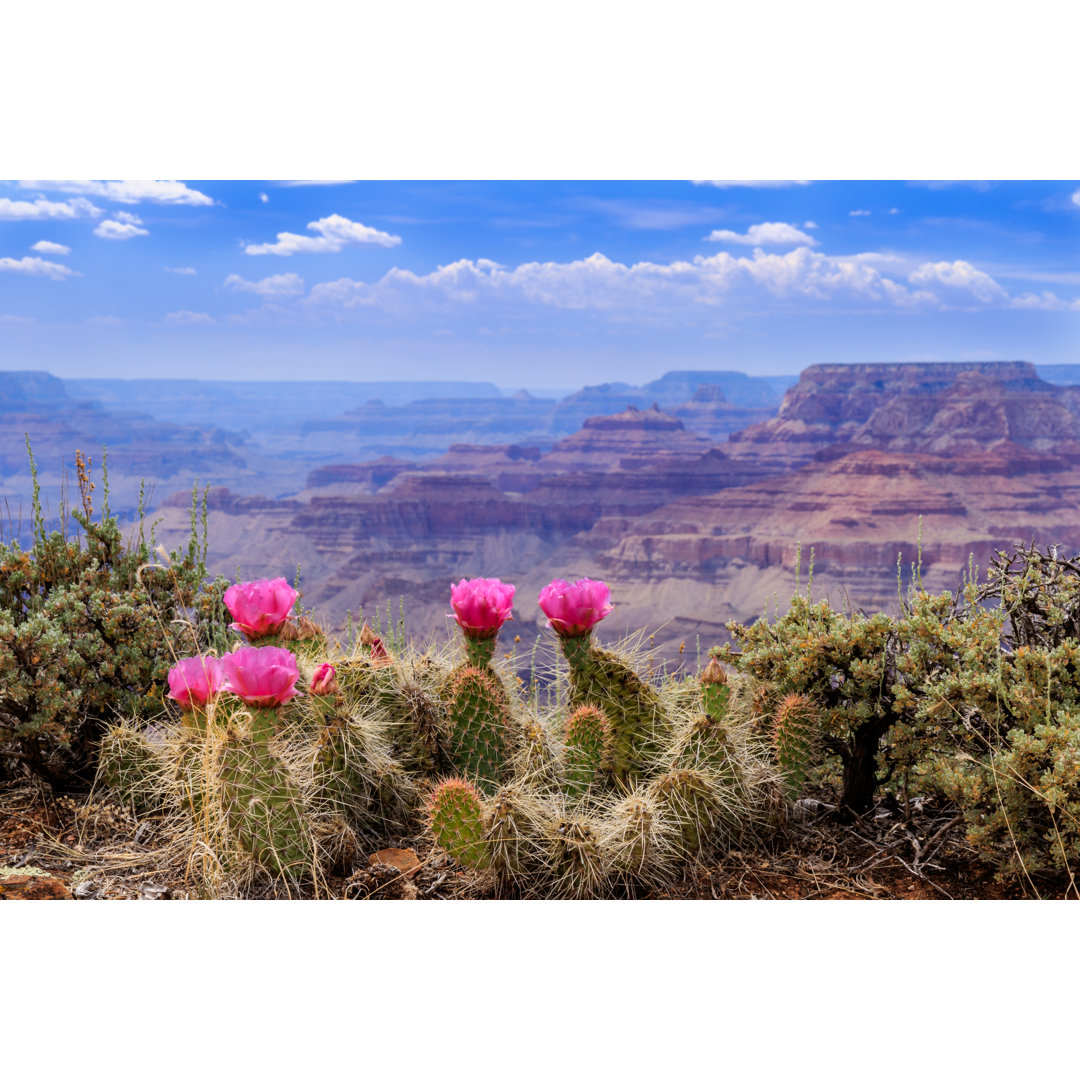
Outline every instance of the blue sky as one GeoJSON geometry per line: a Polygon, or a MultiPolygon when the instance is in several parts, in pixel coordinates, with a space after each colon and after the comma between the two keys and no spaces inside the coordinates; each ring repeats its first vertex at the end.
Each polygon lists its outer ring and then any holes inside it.
{"type": "Polygon", "coordinates": [[[761,374],[795,373],[809,363],[1023,358],[1039,363],[1080,362],[1080,182],[932,183],[853,181],[725,184],[714,182],[369,182],[304,184],[192,181],[0,182],[0,368],[41,368],[62,376],[339,379],[488,378],[501,385],[563,388],[614,380],[643,382],[673,368],[728,368],[761,374]]]}

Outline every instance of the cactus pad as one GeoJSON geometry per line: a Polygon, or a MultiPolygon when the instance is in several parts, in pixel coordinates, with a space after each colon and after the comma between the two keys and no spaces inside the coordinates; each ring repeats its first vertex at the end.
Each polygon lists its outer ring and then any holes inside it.
{"type": "Polygon", "coordinates": [[[584,793],[600,778],[603,771],[609,767],[611,752],[611,727],[603,711],[593,705],[583,705],[575,709],[565,721],[565,766],[567,782],[570,792],[579,795],[584,793]]]}
{"type": "Polygon", "coordinates": [[[466,667],[456,671],[450,681],[447,693],[447,710],[451,734],[451,758],[456,768],[476,780],[481,787],[489,791],[494,790],[506,772],[510,753],[511,733],[511,713],[510,700],[495,675],[487,669],[466,667]]]}
{"type": "Polygon", "coordinates": [[[490,864],[490,851],[484,839],[486,814],[480,793],[474,785],[464,780],[454,778],[445,781],[436,787],[428,801],[429,826],[437,844],[460,863],[478,869],[486,869],[490,864]]]}

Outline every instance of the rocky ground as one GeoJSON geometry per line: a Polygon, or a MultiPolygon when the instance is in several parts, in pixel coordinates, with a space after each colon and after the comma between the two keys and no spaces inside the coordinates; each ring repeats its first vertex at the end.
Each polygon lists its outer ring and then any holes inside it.
{"type": "MultiPolygon", "coordinates": [[[[696,863],[670,888],[639,894],[636,899],[1003,899],[1036,898],[1035,892],[995,881],[993,871],[976,860],[951,809],[923,801],[907,821],[901,809],[882,802],[865,818],[843,823],[831,816],[824,799],[806,799],[770,845],[731,851],[696,863]]],[[[163,818],[137,819],[109,798],[53,794],[39,785],[25,782],[0,786],[0,899],[198,899],[184,872],[185,854],[163,818]]],[[[336,871],[319,883],[285,886],[267,881],[244,895],[254,899],[477,899],[494,897],[491,885],[433,849],[424,837],[402,836],[386,849],[350,853],[336,871]]],[[[1039,882],[1037,898],[1065,898],[1069,891],[1066,882],[1039,882]]]]}

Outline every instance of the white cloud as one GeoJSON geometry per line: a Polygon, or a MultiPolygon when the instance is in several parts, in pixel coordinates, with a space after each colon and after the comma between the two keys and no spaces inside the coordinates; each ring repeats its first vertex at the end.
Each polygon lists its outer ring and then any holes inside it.
{"type": "Polygon", "coordinates": [[[111,216],[116,220],[123,223],[137,225],[143,225],[142,219],[133,213],[125,211],[116,211],[111,216]]]}
{"type": "Polygon", "coordinates": [[[82,275],[66,266],[36,257],[27,256],[17,260],[9,257],[0,258],[0,271],[47,277],[53,280],[59,280],[82,275]]]}
{"type": "Polygon", "coordinates": [[[988,274],[978,270],[970,263],[963,260],[951,262],[924,263],[909,275],[909,280],[912,284],[931,287],[938,286],[945,288],[946,294],[966,294],[984,304],[1009,302],[1008,292],[988,274]]]}
{"type": "Polygon", "coordinates": [[[901,211],[897,208],[894,207],[889,209],[888,213],[891,215],[898,215],[901,211]]]}
{"type": "Polygon", "coordinates": [[[859,209],[849,211],[849,215],[854,217],[859,216],[870,216],[871,210],[859,209]]]}
{"type": "Polygon", "coordinates": [[[319,234],[314,237],[286,232],[278,233],[276,243],[250,244],[245,245],[245,252],[250,255],[270,254],[288,256],[298,253],[337,253],[350,244],[374,244],[384,247],[392,247],[401,244],[401,238],[349,220],[341,215],[334,214],[308,224],[307,228],[319,234]]]}
{"type": "Polygon", "coordinates": [[[31,250],[46,255],[52,255],[65,256],[70,254],[71,249],[65,245],[45,240],[41,240],[31,246],[31,250]]]}
{"type": "Polygon", "coordinates": [[[1079,189],[1071,195],[1071,202],[1076,205],[1080,207],[1080,189],[1079,189]]]}
{"type": "Polygon", "coordinates": [[[786,246],[802,244],[817,247],[818,241],[793,225],[781,222],[764,222],[750,227],[744,235],[728,230],[714,230],[704,240],[752,246],[786,246]]]}
{"type": "Polygon", "coordinates": [[[127,320],[116,316],[105,315],[91,317],[85,320],[85,324],[90,326],[113,327],[122,326],[127,324],[127,320]]]}
{"type": "Polygon", "coordinates": [[[29,324],[36,321],[31,317],[9,314],[4,314],[0,316],[0,325],[7,324],[15,325],[18,324],[29,324]]]}
{"type": "Polygon", "coordinates": [[[53,191],[92,196],[127,204],[146,202],[169,205],[212,206],[213,199],[179,181],[165,180],[121,180],[117,181],[21,181],[19,186],[30,190],[53,191]]]}
{"type": "Polygon", "coordinates": [[[374,284],[344,279],[315,285],[301,307],[311,313],[385,311],[400,315],[414,315],[418,309],[460,314],[464,310],[505,310],[513,305],[608,312],[621,318],[666,318],[671,311],[704,313],[711,317],[725,302],[767,294],[780,299],[828,300],[835,297],[902,307],[936,306],[938,302],[930,292],[914,291],[884,275],[878,268],[856,258],[830,257],[803,246],[782,255],[756,250],[752,256],[734,256],[727,252],[666,264],[645,262],[628,265],[610,260],[600,253],[568,263],[527,263],[510,270],[488,260],[460,260],[422,276],[396,267],[374,284]]]}
{"type": "Polygon", "coordinates": [[[818,224],[812,220],[804,221],[803,228],[806,229],[815,229],[819,228],[818,224]]]}
{"type": "Polygon", "coordinates": [[[67,220],[85,217],[100,217],[104,212],[84,198],[78,198],[60,202],[39,198],[32,202],[22,201],[14,201],[6,197],[0,199],[0,219],[9,220],[67,220]]]}
{"type": "Polygon", "coordinates": [[[269,198],[268,194],[264,192],[260,192],[259,197],[260,201],[265,204],[269,202],[269,198]]]}
{"type": "Polygon", "coordinates": [[[149,231],[140,227],[140,220],[134,215],[122,213],[116,216],[130,220],[107,220],[98,225],[94,230],[94,234],[102,238],[110,240],[126,240],[139,236],[149,235],[149,231]]]}
{"type": "Polygon", "coordinates": [[[784,188],[794,186],[807,186],[812,182],[808,180],[750,180],[738,181],[694,180],[695,185],[707,185],[719,188],[747,187],[752,188],[784,188]]]}
{"type": "Polygon", "coordinates": [[[167,266],[162,269],[166,272],[184,276],[196,276],[197,272],[195,268],[189,267],[169,267],[167,266]]]}
{"type": "Polygon", "coordinates": [[[268,297],[295,297],[303,294],[305,285],[302,278],[294,272],[267,277],[256,282],[249,281],[236,274],[229,274],[224,283],[224,287],[233,291],[252,293],[268,297]]]}
{"type": "Polygon", "coordinates": [[[168,313],[165,317],[165,323],[177,325],[209,325],[216,324],[216,320],[208,314],[184,310],[168,313]]]}
{"type": "Polygon", "coordinates": [[[1080,311],[1080,299],[1069,302],[1059,297],[1051,291],[1044,291],[1040,294],[1026,293],[1012,298],[1009,306],[1016,309],[1052,311],[1080,311]]]}

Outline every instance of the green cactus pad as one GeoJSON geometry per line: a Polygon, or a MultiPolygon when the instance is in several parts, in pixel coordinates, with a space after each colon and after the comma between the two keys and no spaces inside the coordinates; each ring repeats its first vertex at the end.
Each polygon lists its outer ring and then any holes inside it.
{"type": "Polygon", "coordinates": [[[568,790],[573,794],[582,795],[602,777],[603,772],[609,767],[612,740],[610,724],[603,710],[593,705],[583,705],[575,709],[565,721],[565,767],[568,790]]]}
{"type": "Polygon", "coordinates": [[[582,705],[592,705],[602,709],[610,724],[610,761],[612,774],[618,784],[624,785],[640,776],[647,761],[657,752],[664,719],[658,693],[633,671],[629,664],[613,653],[593,647],[587,634],[575,637],[560,637],[560,643],[570,667],[570,706],[573,710],[582,705]]]}
{"type": "Polygon", "coordinates": [[[256,734],[246,736],[230,731],[218,759],[218,778],[223,808],[230,831],[240,846],[254,858],[257,863],[276,875],[293,879],[303,876],[312,867],[312,847],[300,798],[284,766],[271,752],[268,739],[264,737],[265,724],[259,723],[256,734]]]}
{"type": "Polygon", "coordinates": [[[652,782],[648,791],[670,818],[678,830],[681,850],[687,855],[694,855],[704,848],[720,820],[723,808],[712,778],[704,771],[692,769],[680,769],[665,774],[652,782]]]}
{"type": "Polygon", "coordinates": [[[465,636],[465,645],[468,666],[484,668],[489,666],[494,656],[496,645],[496,637],[476,638],[465,636]]]}
{"type": "Polygon", "coordinates": [[[820,719],[818,710],[812,701],[804,695],[792,693],[786,696],[776,709],[772,734],[775,752],[787,795],[792,798],[797,798],[804,784],[814,746],[820,719]]]}
{"type": "Polygon", "coordinates": [[[486,869],[490,864],[490,850],[485,840],[487,814],[480,793],[474,785],[464,780],[454,778],[445,781],[436,787],[428,802],[429,827],[437,844],[460,863],[475,869],[486,869]]]}
{"type": "Polygon", "coordinates": [[[450,679],[446,696],[450,733],[450,756],[455,767],[478,783],[483,790],[493,791],[506,773],[510,755],[511,733],[511,708],[509,698],[492,672],[480,668],[466,667],[456,671],[450,679]]]}

